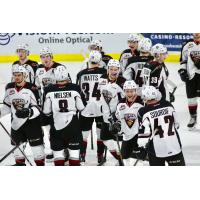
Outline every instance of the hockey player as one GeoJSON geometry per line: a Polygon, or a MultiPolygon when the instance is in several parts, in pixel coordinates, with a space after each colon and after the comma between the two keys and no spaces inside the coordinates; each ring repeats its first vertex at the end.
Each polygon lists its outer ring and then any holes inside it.
{"type": "Polygon", "coordinates": [[[112,57],[108,55],[107,56],[103,50],[103,45],[101,40],[95,40],[93,41],[92,41],[88,48],[89,48],[90,53],[92,50],[97,50],[101,53],[102,57],[102,62],[104,63],[103,66],[106,67],[110,59],[112,59],[112,57]]]}
{"type": "MultiPolygon", "coordinates": [[[[36,78],[35,83],[38,88],[42,91],[44,87],[50,85],[48,84],[52,84],[56,83],[54,76],[54,69],[58,66],[63,65],[59,63],[58,63],[53,60],[53,54],[49,47],[47,47],[40,50],[40,56],[42,64],[40,64],[36,72],[36,78]]],[[[70,75],[68,75],[70,80],[71,80],[70,75]]]]}
{"type": "MultiPolygon", "coordinates": [[[[151,85],[155,87],[160,91],[162,95],[162,99],[170,101],[170,95],[167,82],[169,74],[168,70],[164,62],[167,56],[167,49],[164,45],[160,44],[157,44],[152,47],[152,55],[154,56],[154,60],[146,63],[143,68],[142,74],[144,85],[151,85]]],[[[174,98],[172,93],[171,100],[174,99],[174,98]]]]}
{"type": "MultiPolygon", "coordinates": [[[[26,81],[34,84],[35,82],[35,75],[38,65],[38,63],[29,59],[28,58],[28,57],[30,53],[29,47],[28,44],[22,44],[18,45],[18,46],[16,50],[17,55],[19,59],[19,60],[14,62],[12,66],[12,70],[14,67],[14,66],[20,64],[18,65],[23,65],[26,69],[28,73],[27,76],[26,81]]],[[[12,78],[12,81],[14,81],[14,78],[12,78]]]]}
{"type": "MultiPolygon", "coordinates": [[[[110,59],[112,59],[112,57],[108,55],[107,56],[103,50],[103,48],[102,41],[100,40],[93,40],[88,47],[89,52],[94,51],[99,51],[101,54],[102,58],[100,63],[100,67],[102,68],[106,68],[107,65],[110,59]]],[[[83,68],[81,69],[85,69],[89,67],[89,62],[88,58],[85,57],[87,56],[83,56],[87,59],[84,61],[83,68]]]]}
{"type": "Polygon", "coordinates": [[[136,83],[132,80],[133,81],[126,81],[124,84],[123,89],[125,93],[125,98],[121,100],[117,106],[116,116],[118,121],[115,122],[113,126],[115,126],[112,128],[117,130],[115,131],[119,133],[121,132],[123,135],[123,140],[121,150],[125,165],[130,165],[130,159],[133,155],[133,152],[137,152],[137,153],[139,157],[139,152],[145,152],[145,150],[140,147],[139,149],[138,145],[138,141],[137,143],[138,137],[138,131],[139,125],[137,115],[138,117],[138,110],[144,106],[140,103],[140,99],[138,99],[137,92],[137,87],[136,83]]]}
{"type": "Polygon", "coordinates": [[[125,78],[128,80],[134,80],[136,84],[140,87],[142,87],[143,83],[142,73],[141,75],[141,73],[144,66],[148,61],[152,61],[154,58],[151,54],[152,43],[150,39],[148,38],[144,38],[139,41],[138,46],[139,56],[134,56],[129,58],[127,64],[126,68],[123,74],[124,78],[125,78]]]}
{"type": "Polygon", "coordinates": [[[197,98],[200,97],[200,33],[194,33],[193,35],[194,39],[185,44],[185,45],[182,50],[181,55],[181,67],[178,72],[180,76],[182,81],[185,82],[186,86],[186,92],[188,100],[188,107],[190,115],[190,120],[187,126],[190,129],[194,128],[197,122],[197,112],[198,102],[197,98]]]}
{"type": "Polygon", "coordinates": [[[80,152],[80,144],[82,140],[82,136],[78,118],[77,112],[82,111],[84,107],[80,94],[80,89],[78,85],[72,84],[65,67],[63,66],[59,66],[54,70],[55,76],[56,84],[50,85],[44,88],[44,100],[43,113],[48,116],[52,114],[53,116],[53,123],[51,127],[50,134],[50,138],[51,148],[53,151],[54,158],[54,162],[55,166],[63,166],[65,162],[64,149],[68,148],[69,152],[69,166],[79,166],[80,164],[79,156],[80,152]]]}
{"type": "MultiPolygon", "coordinates": [[[[53,54],[49,47],[47,47],[40,50],[40,56],[42,63],[43,64],[40,64],[36,72],[36,76],[35,83],[40,93],[40,105],[42,105],[43,99],[42,101],[44,87],[46,87],[50,84],[55,84],[56,82],[55,78],[54,71],[58,66],[61,66],[61,64],[54,61],[53,58],[53,54]]],[[[50,123],[50,118],[46,117],[47,116],[42,115],[42,126],[44,133],[45,137],[49,137],[50,123]]],[[[46,158],[50,160],[51,159],[53,158],[53,151],[48,148],[48,144],[45,145],[47,154],[46,158]]],[[[68,75],[70,80],[71,80],[69,73],[68,75]]],[[[48,140],[49,139],[44,140],[47,142],[48,140]]]]}
{"type": "MultiPolygon", "coordinates": [[[[13,72],[14,82],[7,84],[6,89],[5,97],[3,102],[3,106],[0,110],[0,116],[2,117],[7,114],[11,113],[11,136],[13,141],[10,143],[13,145],[18,145],[28,141],[31,147],[35,163],[39,166],[43,166],[45,162],[45,157],[43,141],[43,133],[40,124],[40,110],[37,104],[37,101],[39,97],[38,92],[35,88],[33,84],[26,82],[27,71],[24,67],[19,65],[15,65],[13,72]]],[[[14,151],[15,162],[16,160],[16,165],[21,166],[25,166],[25,159],[22,153],[18,149],[14,151]]]]}
{"type": "Polygon", "coordinates": [[[113,60],[113,59],[109,61],[107,68],[107,73],[102,76],[100,81],[99,88],[101,92],[101,100],[103,116],[104,122],[102,126],[101,134],[101,138],[114,158],[118,160],[119,164],[119,165],[123,165],[122,161],[121,161],[119,153],[119,149],[117,147],[115,134],[116,132],[112,130],[113,121],[117,120],[116,119],[115,114],[117,107],[117,105],[122,98],[124,98],[123,86],[125,81],[126,81],[121,75],[120,77],[121,66],[118,60],[113,60]]]}
{"type": "Polygon", "coordinates": [[[101,95],[99,88],[98,90],[100,78],[105,72],[106,74],[106,70],[102,68],[100,68],[100,65],[102,57],[99,51],[91,51],[90,55],[89,56],[89,68],[87,68],[81,71],[77,74],[77,84],[80,85],[81,90],[81,94],[83,102],[84,102],[85,108],[81,113],[80,118],[82,133],[83,137],[83,141],[80,154],[82,164],[86,163],[85,162],[85,160],[87,145],[87,140],[90,133],[92,129],[92,126],[95,119],[97,126],[97,151],[98,163],[100,163],[103,158],[103,155],[105,147],[101,139],[100,138],[100,131],[103,120],[100,101],[101,95]]]}
{"type": "Polygon", "coordinates": [[[139,34],[135,34],[133,33],[131,34],[130,34],[127,41],[129,48],[125,50],[121,53],[120,58],[119,60],[122,67],[122,74],[125,70],[126,65],[127,67],[127,62],[130,57],[138,56],[139,55],[139,51],[137,50],[138,48],[138,43],[141,39],[141,36],[139,34]]]}
{"type": "Polygon", "coordinates": [[[145,137],[149,137],[149,140],[146,146],[148,155],[149,161],[150,166],[164,166],[167,161],[169,166],[184,166],[185,164],[184,158],[183,156],[181,143],[177,129],[179,128],[179,125],[174,108],[170,102],[164,100],[160,101],[162,97],[161,93],[153,86],[145,86],[142,91],[142,97],[146,105],[145,107],[139,109],[138,113],[138,117],[140,125],[140,132],[139,136],[145,137]]]}

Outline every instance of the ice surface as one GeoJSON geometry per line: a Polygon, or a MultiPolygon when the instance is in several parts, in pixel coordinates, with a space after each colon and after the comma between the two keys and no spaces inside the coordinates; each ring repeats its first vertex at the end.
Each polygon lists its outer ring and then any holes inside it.
{"type": "MultiPolygon", "coordinates": [[[[196,131],[187,131],[187,124],[189,120],[189,115],[187,107],[187,100],[185,92],[185,86],[181,81],[177,73],[179,65],[178,63],[166,63],[170,73],[170,79],[178,85],[178,88],[175,94],[176,100],[174,104],[180,123],[180,127],[179,132],[183,147],[183,150],[187,166],[188,165],[200,165],[200,120],[198,117],[198,123],[196,131]]],[[[6,83],[10,81],[10,74],[11,64],[0,64],[0,103],[2,103],[6,83]]],[[[13,147],[11,147],[9,138],[0,126],[0,157],[2,157],[13,147]]],[[[71,76],[74,82],[76,79],[76,75],[79,71],[81,67],[81,63],[73,62],[64,63],[68,68],[70,72],[71,76]]],[[[96,143],[95,146],[95,150],[91,150],[90,139],[89,137],[88,151],[87,154],[87,165],[97,165],[96,152],[96,143]]],[[[5,116],[0,120],[5,126],[10,131],[10,116],[5,116]]],[[[14,164],[14,160],[12,154],[4,162],[0,163],[0,165],[7,165],[14,164]]],[[[108,152],[108,157],[106,165],[113,165],[116,163],[108,152]]],[[[25,151],[31,161],[33,161],[31,154],[30,148],[28,145],[25,151]]],[[[96,137],[95,132],[95,127],[93,127],[94,137],[94,141],[96,137]]],[[[47,165],[52,165],[52,163],[47,163],[47,165]]],[[[143,143],[143,141],[140,142],[143,143]]],[[[147,165],[147,163],[144,164],[147,165]]]]}

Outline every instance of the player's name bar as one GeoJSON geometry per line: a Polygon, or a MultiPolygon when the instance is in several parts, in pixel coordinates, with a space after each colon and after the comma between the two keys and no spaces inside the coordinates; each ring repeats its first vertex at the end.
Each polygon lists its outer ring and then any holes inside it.
{"type": "MultiPolygon", "coordinates": [[[[54,60],[57,61],[73,62],[77,62],[84,61],[84,58],[82,54],[76,53],[78,54],[54,54],[54,60]]],[[[0,55],[0,63],[4,63],[13,62],[19,59],[18,58],[16,55],[0,55]]],[[[169,54],[166,60],[166,62],[179,62],[180,58],[180,54],[170,53],[169,51],[169,54]]],[[[29,56],[29,59],[36,61],[40,61],[40,59],[39,55],[38,55],[33,54],[29,56]]],[[[111,56],[115,59],[119,59],[120,58],[120,54],[118,53],[109,53],[107,54],[111,56]]]]}

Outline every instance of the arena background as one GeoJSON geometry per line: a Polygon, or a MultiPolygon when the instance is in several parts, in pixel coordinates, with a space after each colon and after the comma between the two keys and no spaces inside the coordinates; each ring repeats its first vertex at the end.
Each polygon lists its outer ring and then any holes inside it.
{"type": "MultiPolygon", "coordinates": [[[[52,50],[54,54],[54,59],[57,61],[84,61],[84,56],[88,54],[87,47],[90,42],[95,39],[100,39],[103,44],[103,48],[106,53],[110,55],[114,58],[118,59],[122,51],[127,48],[127,43],[128,33],[0,33],[0,63],[9,62],[14,62],[17,58],[15,51],[17,45],[23,43],[27,43],[30,48],[30,59],[34,60],[39,61],[39,57],[38,55],[41,48],[44,47],[49,46],[52,50]]],[[[178,62],[180,57],[181,44],[192,37],[192,34],[188,33],[142,33],[141,36],[148,37],[152,40],[153,44],[160,43],[164,44],[168,47],[169,53],[167,60],[167,62],[178,62]]]]}

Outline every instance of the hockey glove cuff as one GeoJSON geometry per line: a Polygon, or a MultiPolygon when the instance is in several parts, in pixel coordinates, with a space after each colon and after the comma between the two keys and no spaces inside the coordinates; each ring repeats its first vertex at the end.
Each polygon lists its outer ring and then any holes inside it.
{"type": "Polygon", "coordinates": [[[26,118],[29,118],[33,116],[33,110],[29,108],[22,108],[21,110],[17,110],[16,112],[16,116],[19,118],[24,118],[22,119],[26,118]]]}

